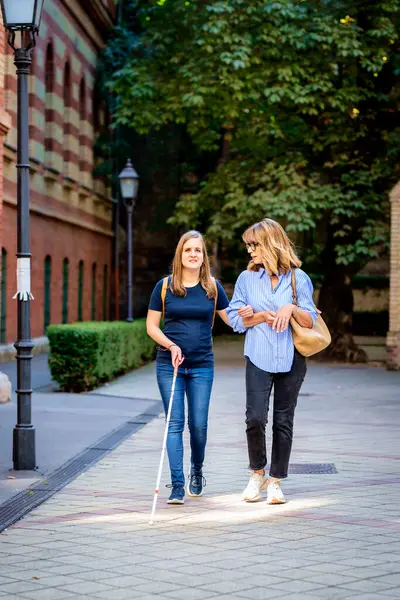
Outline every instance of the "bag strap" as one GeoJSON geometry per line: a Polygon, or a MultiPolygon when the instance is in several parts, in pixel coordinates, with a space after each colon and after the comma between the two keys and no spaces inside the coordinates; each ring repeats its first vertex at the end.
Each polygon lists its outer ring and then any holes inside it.
{"type": "Polygon", "coordinates": [[[169,278],[170,277],[165,277],[163,280],[162,288],[161,292],[162,310],[162,317],[164,320],[165,308],[165,300],[168,286],[169,278]]]}
{"type": "Polygon", "coordinates": [[[298,302],[297,291],[295,274],[295,270],[296,269],[292,268],[291,273],[292,297],[292,303],[297,306],[298,306],[298,302]]]}
{"type": "MultiPolygon", "coordinates": [[[[298,301],[296,283],[295,273],[295,269],[292,268],[291,274],[292,294],[292,301],[297,307],[298,305],[298,301]]],[[[315,308],[315,309],[318,314],[321,314],[321,312],[317,307],[313,301],[313,304],[315,308]]]]}
{"type": "Polygon", "coordinates": [[[215,320],[216,312],[217,308],[218,296],[218,287],[215,278],[212,278],[215,288],[214,307],[214,309],[212,321],[212,328],[213,328],[215,320]]]}

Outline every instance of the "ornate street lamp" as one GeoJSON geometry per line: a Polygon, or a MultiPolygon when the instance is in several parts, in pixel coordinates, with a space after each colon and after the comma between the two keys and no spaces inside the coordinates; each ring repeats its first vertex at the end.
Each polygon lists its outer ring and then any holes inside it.
{"type": "Polygon", "coordinates": [[[35,45],[35,35],[38,34],[44,0],[0,0],[4,24],[8,32],[8,42],[14,51],[14,59],[18,82],[18,109],[17,178],[17,292],[14,297],[18,303],[18,338],[14,345],[17,351],[17,423],[13,431],[13,464],[15,470],[32,470],[36,467],[35,432],[31,418],[31,364],[33,344],[31,337],[30,312],[31,292],[31,273],[29,191],[29,138],[28,119],[29,115],[28,92],[28,76],[30,72],[32,51],[35,45]],[[16,32],[21,32],[19,48],[15,46],[16,32]]]}
{"type": "Polygon", "coordinates": [[[1,0],[1,5],[3,16],[3,21],[5,28],[9,31],[26,31],[38,33],[39,31],[41,17],[44,0],[1,0]]]}
{"type": "Polygon", "coordinates": [[[128,246],[128,283],[127,287],[128,295],[128,314],[127,321],[132,323],[133,319],[132,313],[133,305],[133,293],[132,270],[133,266],[132,257],[132,223],[133,211],[138,191],[139,181],[139,177],[132,165],[131,160],[128,159],[125,167],[119,176],[122,197],[127,210],[128,222],[127,230],[128,246]]]}

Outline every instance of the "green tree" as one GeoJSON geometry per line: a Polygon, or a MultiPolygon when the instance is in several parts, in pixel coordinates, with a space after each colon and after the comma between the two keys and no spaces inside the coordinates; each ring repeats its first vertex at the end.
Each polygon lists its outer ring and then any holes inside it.
{"type": "Polygon", "coordinates": [[[182,125],[199,151],[214,157],[213,163],[195,191],[181,195],[172,222],[188,227],[201,226],[213,240],[215,256],[221,243],[225,249],[236,244],[244,227],[266,216],[280,220],[297,239],[313,240],[307,256],[318,262],[324,275],[319,304],[334,335],[329,357],[347,360],[362,360],[365,356],[355,345],[351,334],[353,302],[351,283],[353,275],[386,248],[388,237],[388,192],[400,176],[398,101],[400,0],[280,0],[196,0],[156,0],[129,3],[136,25],[129,51],[109,81],[109,88],[118,98],[115,122],[144,134],[174,124],[182,125]]]}

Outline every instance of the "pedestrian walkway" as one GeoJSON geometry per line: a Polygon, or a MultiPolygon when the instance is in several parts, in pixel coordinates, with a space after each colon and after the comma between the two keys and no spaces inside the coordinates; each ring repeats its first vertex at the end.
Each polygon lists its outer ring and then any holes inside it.
{"type": "MultiPolygon", "coordinates": [[[[309,363],[309,372],[299,400],[292,463],[293,473],[283,486],[289,503],[283,506],[269,506],[264,502],[245,504],[239,499],[247,480],[244,422],[244,383],[240,341],[216,344],[217,370],[213,395],[205,476],[207,481],[204,498],[188,499],[184,507],[166,506],[168,491],[162,485],[155,525],[148,524],[165,420],[158,417],[39,508],[0,536],[0,596],[12,600],[57,600],[82,598],[111,600],[156,599],[291,599],[306,600],[344,598],[370,600],[400,598],[400,511],[399,507],[400,453],[398,432],[400,421],[400,375],[377,368],[330,366],[309,363]],[[334,465],[337,473],[309,474],[298,472],[315,469],[315,465],[334,465]]],[[[151,398],[155,392],[152,366],[132,374],[136,389],[142,378],[141,397],[151,398]]],[[[163,484],[168,483],[168,469],[165,463],[163,484]]]]}
{"type": "MultiPolygon", "coordinates": [[[[17,421],[17,401],[15,391],[17,384],[16,362],[1,366],[11,380],[14,392],[11,404],[0,405],[0,517],[3,504],[19,493],[42,481],[57,469],[61,468],[64,464],[94,445],[112,431],[124,426],[128,422],[134,421],[144,413],[153,411],[155,399],[161,411],[161,404],[156,393],[150,399],[140,397],[144,372],[139,368],[140,376],[136,385],[135,375],[123,376],[117,382],[123,393],[119,396],[109,391],[115,383],[92,392],[77,394],[59,392],[57,384],[52,379],[47,363],[47,355],[40,355],[32,360],[32,385],[34,392],[32,396],[32,420],[36,433],[36,463],[38,467],[35,471],[12,471],[13,429],[17,421]]],[[[0,521],[0,532],[3,527],[0,521]]]]}

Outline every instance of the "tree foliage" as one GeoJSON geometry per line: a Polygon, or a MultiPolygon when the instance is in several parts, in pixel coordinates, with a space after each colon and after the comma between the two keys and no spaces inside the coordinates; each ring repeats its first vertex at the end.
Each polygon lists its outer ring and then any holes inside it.
{"type": "Polygon", "coordinates": [[[217,238],[229,238],[251,221],[266,215],[287,220],[288,229],[299,231],[315,228],[320,219],[327,217],[334,232],[336,258],[338,263],[359,265],[374,256],[386,238],[387,192],[399,175],[398,100],[399,38],[400,0],[370,1],[294,1],[234,0],[204,1],[160,0],[156,2],[137,2],[135,6],[142,30],[123,65],[112,78],[110,86],[120,99],[116,121],[144,133],[172,122],[184,124],[196,145],[203,151],[220,149],[223,136],[229,144],[229,156],[204,180],[197,194],[185,194],[178,203],[175,221],[191,227],[198,224],[206,214],[208,233],[217,238]]]}
{"type": "Polygon", "coordinates": [[[108,82],[109,88],[118,98],[115,122],[145,134],[173,123],[183,126],[200,153],[215,153],[214,167],[199,181],[198,188],[180,196],[172,222],[189,227],[202,226],[214,240],[224,240],[228,245],[250,223],[266,216],[279,219],[292,232],[319,231],[310,252],[327,268],[342,269],[342,277],[353,274],[385,248],[388,238],[388,192],[400,175],[399,80],[400,66],[400,0],[171,0],[135,1],[129,3],[136,26],[125,57],[108,82]]]}

